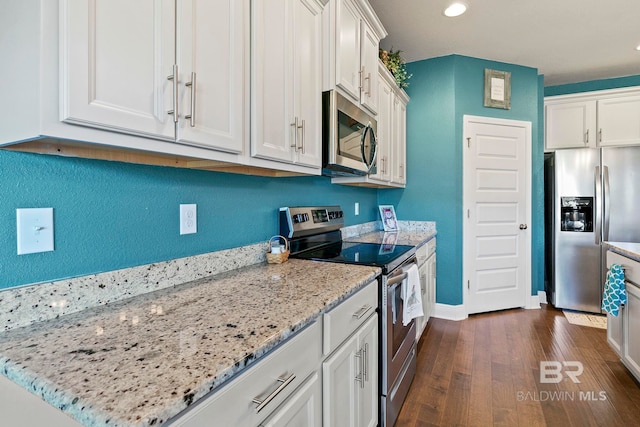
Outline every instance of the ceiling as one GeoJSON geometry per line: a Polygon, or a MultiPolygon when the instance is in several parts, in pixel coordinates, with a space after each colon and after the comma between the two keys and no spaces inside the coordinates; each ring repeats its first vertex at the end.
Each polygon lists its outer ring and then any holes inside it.
{"type": "Polygon", "coordinates": [[[468,5],[467,13],[455,18],[446,18],[442,12],[454,0],[369,0],[389,34],[381,43],[382,48],[402,51],[402,57],[408,62],[455,54],[538,68],[538,73],[545,76],[545,86],[640,74],[640,51],[634,50],[640,43],[640,0],[460,0],[468,5]]]}

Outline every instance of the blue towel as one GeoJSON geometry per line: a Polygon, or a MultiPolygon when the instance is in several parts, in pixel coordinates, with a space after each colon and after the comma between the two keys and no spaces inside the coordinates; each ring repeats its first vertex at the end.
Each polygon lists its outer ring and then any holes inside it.
{"type": "Polygon", "coordinates": [[[614,316],[618,316],[621,305],[628,303],[625,287],[625,279],[623,267],[617,264],[612,264],[607,274],[604,290],[602,304],[602,309],[614,316]]]}

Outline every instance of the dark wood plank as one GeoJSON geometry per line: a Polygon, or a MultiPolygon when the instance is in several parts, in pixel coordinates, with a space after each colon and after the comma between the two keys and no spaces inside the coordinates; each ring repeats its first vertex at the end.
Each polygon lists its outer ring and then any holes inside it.
{"type": "Polygon", "coordinates": [[[514,310],[474,315],[461,322],[431,319],[419,346],[417,373],[396,425],[401,427],[418,426],[486,426],[493,425],[516,426],[581,426],[640,425],[640,386],[629,373],[606,341],[606,331],[599,329],[569,324],[561,311],[546,306],[540,310],[514,310]],[[581,362],[585,368],[577,384],[565,376],[559,383],[542,383],[540,376],[540,361],[581,362]]]}

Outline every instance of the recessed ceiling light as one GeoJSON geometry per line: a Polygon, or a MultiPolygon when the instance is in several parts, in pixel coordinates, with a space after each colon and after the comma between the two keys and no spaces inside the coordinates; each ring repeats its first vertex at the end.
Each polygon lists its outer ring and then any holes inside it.
{"type": "Polygon", "coordinates": [[[637,45],[635,49],[635,50],[640,51],[640,45],[637,45]]]}
{"type": "Polygon", "coordinates": [[[454,17],[458,16],[462,14],[466,11],[467,7],[464,3],[456,2],[447,7],[443,12],[445,16],[450,17],[454,17]]]}

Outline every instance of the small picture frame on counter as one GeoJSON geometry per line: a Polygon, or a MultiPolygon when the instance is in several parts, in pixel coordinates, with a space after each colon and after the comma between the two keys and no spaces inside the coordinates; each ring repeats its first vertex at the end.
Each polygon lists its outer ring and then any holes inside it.
{"type": "Polygon", "coordinates": [[[398,231],[398,226],[395,211],[393,205],[379,205],[379,208],[381,219],[383,226],[383,230],[386,232],[391,232],[398,231]]]}

